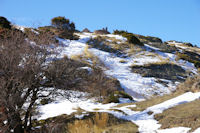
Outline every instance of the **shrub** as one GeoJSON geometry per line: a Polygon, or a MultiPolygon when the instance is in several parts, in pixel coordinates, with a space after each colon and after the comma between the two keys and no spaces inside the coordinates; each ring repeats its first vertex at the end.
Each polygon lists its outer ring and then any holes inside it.
{"type": "Polygon", "coordinates": [[[117,95],[122,98],[127,98],[131,100],[133,100],[132,96],[131,96],[123,91],[115,91],[115,95],[117,95]]]}
{"type": "Polygon", "coordinates": [[[0,15],[0,28],[4,28],[11,29],[11,26],[9,21],[4,17],[1,17],[0,15]]]}
{"type": "Polygon", "coordinates": [[[118,97],[113,94],[111,94],[108,98],[107,97],[103,103],[119,103],[119,97],[118,97]]]}
{"type": "Polygon", "coordinates": [[[115,34],[121,35],[126,38],[127,38],[128,42],[134,44],[143,45],[143,43],[141,43],[139,39],[136,37],[135,36],[133,33],[130,33],[126,31],[121,31],[115,30],[114,33],[115,34]]]}
{"type": "Polygon", "coordinates": [[[70,20],[65,18],[66,17],[62,17],[61,16],[57,17],[54,17],[51,21],[52,26],[56,27],[56,28],[68,30],[73,31],[75,30],[75,25],[72,21],[70,24],[70,20]]]}
{"type": "Polygon", "coordinates": [[[65,18],[66,17],[62,17],[58,16],[60,17],[54,17],[51,21],[52,27],[47,27],[47,29],[49,29],[53,31],[59,38],[63,38],[66,39],[75,40],[79,39],[77,35],[76,37],[74,34],[75,30],[75,26],[74,22],[70,22],[70,20],[65,18]]]}
{"type": "Polygon", "coordinates": [[[42,105],[48,104],[52,102],[52,99],[48,98],[43,98],[40,102],[41,106],[42,105]]]}
{"type": "Polygon", "coordinates": [[[119,98],[127,98],[131,100],[133,100],[132,96],[131,96],[123,91],[115,91],[111,93],[104,101],[104,103],[113,103],[111,102],[115,103],[119,103],[119,98]]]}

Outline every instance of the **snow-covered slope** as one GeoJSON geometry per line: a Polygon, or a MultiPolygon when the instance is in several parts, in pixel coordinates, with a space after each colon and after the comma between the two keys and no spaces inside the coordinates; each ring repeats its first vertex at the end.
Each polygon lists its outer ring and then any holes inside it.
{"type": "MultiPolygon", "coordinates": [[[[66,114],[70,115],[71,113],[76,112],[78,108],[85,110],[85,111],[81,117],[88,114],[86,113],[89,112],[106,112],[110,113],[119,118],[129,120],[138,125],[139,127],[139,131],[142,133],[186,133],[191,129],[187,127],[182,127],[167,129],[158,129],[162,126],[152,117],[156,114],[161,113],[165,110],[172,107],[185,103],[193,101],[199,98],[200,98],[200,92],[196,93],[188,92],[184,94],[174,98],[148,108],[145,110],[140,112],[138,111],[133,111],[128,107],[134,107],[137,105],[129,105],[121,107],[117,107],[115,103],[106,104],[96,103],[91,100],[75,99],[73,100],[75,101],[67,100],[63,100],[57,101],[53,103],[45,105],[40,107],[40,113],[42,113],[42,116],[38,118],[41,119],[45,119],[50,117],[54,117],[59,115],[66,114]],[[121,110],[121,112],[115,111],[116,110],[121,110]],[[148,114],[151,110],[152,114],[148,114]],[[120,113],[123,112],[125,113],[120,113]]],[[[196,132],[194,133],[198,133],[198,128],[196,132]]],[[[79,117],[81,116],[76,116],[79,117]]]]}
{"type": "MultiPolygon", "coordinates": [[[[176,55],[172,53],[167,53],[161,52],[156,48],[145,44],[146,51],[141,51],[139,54],[143,56],[136,56],[120,57],[112,53],[107,52],[100,50],[96,48],[90,48],[87,50],[97,57],[102,63],[103,61],[104,66],[100,66],[103,70],[105,74],[114,78],[118,79],[123,89],[129,94],[137,101],[143,100],[155,94],[159,95],[168,94],[175,89],[178,82],[173,83],[172,81],[164,79],[159,79],[166,82],[167,82],[167,86],[157,82],[157,79],[153,77],[143,77],[139,74],[132,72],[130,66],[134,63],[137,65],[144,65],[150,63],[154,63],[167,59],[172,63],[176,64],[180,66],[187,71],[192,71],[190,72],[196,73],[197,71],[193,64],[182,60],[176,61],[176,55]],[[153,48],[153,52],[159,56],[148,56],[149,52],[150,54],[153,48]]],[[[76,116],[81,118],[89,112],[107,112],[112,114],[119,118],[129,120],[138,125],[140,132],[145,133],[185,133],[191,129],[188,127],[181,127],[163,130],[159,129],[161,126],[154,118],[153,116],[167,109],[178,105],[183,103],[190,102],[199,98],[200,97],[200,93],[187,92],[187,93],[148,108],[143,111],[134,111],[129,108],[137,106],[134,104],[126,106],[118,107],[116,103],[104,104],[98,103],[91,99],[82,99],[76,98],[72,100],[61,99],[57,99],[52,103],[40,106],[39,109],[41,116],[39,116],[39,120],[64,114],[71,114],[77,111],[78,107],[86,111],[80,116],[76,116]],[[120,110],[125,113],[123,113],[113,110],[120,110]],[[149,111],[153,112],[150,116],[148,113],[149,111]]],[[[59,53],[60,58],[67,56],[70,58],[76,55],[80,55],[84,54],[84,50],[88,47],[87,41],[97,36],[91,33],[79,33],[80,39],[78,40],[69,40],[59,39],[60,45],[56,49],[59,53]]],[[[127,40],[121,36],[109,34],[104,36],[115,38],[123,42],[127,40]]],[[[121,99],[122,102],[130,102],[125,99],[121,99]]],[[[89,59],[87,63],[92,63],[89,59]]],[[[199,131],[198,129],[194,132],[196,133],[199,131]]],[[[109,42],[112,43],[112,41],[109,42]]]]}
{"type": "MultiPolygon", "coordinates": [[[[170,53],[164,53],[159,51],[155,48],[148,46],[150,45],[145,45],[147,51],[141,51],[141,54],[148,52],[148,49],[154,49],[156,54],[157,54],[161,57],[157,57],[145,56],[145,55],[138,57],[139,56],[123,57],[118,57],[117,55],[107,52],[94,48],[89,48],[88,50],[102,61],[105,66],[104,70],[106,74],[115,78],[119,80],[121,84],[122,88],[124,88],[126,92],[132,96],[136,99],[141,100],[152,95],[157,94],[161,95],[169,93],[175,89],[177,83],[173,84],[170,80],[165,80],[168,84],[168,86],[164,86],[163,84],[157,83],[155,78],[151,77],[147,78],[135,73],[131,72],[131,68],[129,67],[134,63],[132,62],[137,62],[134,64],[140,64],[140,65],[157,62],[161,61],[161,59],[159,58],[168,59],[172,62],[177,64],[184,68],[186,70],[191,71],[195,73],[197,71],[193,64],[186,61],[175,61],[176,55],[170,53]],[[121,60],[125,60],[125,63],[121,62],[121,60]]],[[[91,38],[97,37],[91,33],[81,33],[77,35],[81,36],[79,41],[71,40],[73,41],[60,39],[59,40],[62,45],[57,48],[58,49],[60,54],[58,55],[61,57],[68,56],[69,58],[73,56],[73,55],[84,54],[83,52],[87,45],[86,42],[91,38]]],[[[109,37],[113,37],[119,40],[124,41],[127,39],[122,37],[123,36],[109,34],[105,36],[109,37]]]]}

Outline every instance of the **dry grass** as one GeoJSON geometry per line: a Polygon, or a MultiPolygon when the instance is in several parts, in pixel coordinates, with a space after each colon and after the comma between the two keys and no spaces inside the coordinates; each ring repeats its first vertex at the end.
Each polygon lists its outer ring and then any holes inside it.
{"type": "Polygon", "coordinates": [[[165,129],[165,128],[182,127],[189,127],[193,131],[199,127],[200,127],[200,108],[200,100],[198,100],[180,105],[177,106],[164,111],[163,113],[159,114],[158,114],[154,116],[156,120],[158,120],[160,124],[162,124],[161,128],[165,129]]]}
{"type": "Polygon", "coordinates": [[[70,57],[71,59],[80,61],[89,65],[91,65],[90,62],[87,61],[91,61],[93,66],[97,66],[96,65],[100,66],[105,67],[105,66],[101,60],[99,58],[89,51],[89,45],[87,45],[84,50],[82,54],[73,55],[70,57]]]}
{"type": "Polygon", "coordinates": [[[138,127],[131,122],[120,120],[116,118],[111,117],[108,113],[94,113],[96,114],[92,117],[81,120],[76,120],[73,122],[68,124],[67,127],[69,133],[107,133],[105,132],[114,133],[137,133],[138,131],[138,127]]]}
{"type": "Polygon", "coordinates": [[[128,50],[128,56],[131,56],[136,54],[142,51],[144,51],[144,50],[141,46],[130,44],[128,44],[129,49],[128,50]]]}
{"type": "Polygon", "coordinates": [[[127,63],[127,61],[123,59],[122,59],[118,62],[123,63],[127,63]]]}
{"type": "Polygon", "coordinates": [[[147,57],[158,58],[156,59],[160,60],[154,63],[150,63],[153,64],[165,64],[169,63],[174,64],[174,62],[170,61],[170,58],[165,58],[158,54],[153,52],[149,52],[145,51],[146,52],[141,52],[135,55],[136,58],[140,58],[147,57]]]}
{"type": "Polygon", "coordinates": [[[176,64],[174,62],[170,62],[168,59],[164,60],[166,59],[161,59],[160,61],[148,63],[147,64],[139,65],[134,63],[130,66],[133,67],[148,67],[152,65],[159,65],[172,64],[176,64]]]}
{"type": "Polygon", "coordinates": [[[187,78],[185,82],[181,84],[177,87],[177,91],[181,91],[188,92],[188,91],[195,92],[199,92],[200,90],[200,74],[198,74],[195,76],[187,78]]]}

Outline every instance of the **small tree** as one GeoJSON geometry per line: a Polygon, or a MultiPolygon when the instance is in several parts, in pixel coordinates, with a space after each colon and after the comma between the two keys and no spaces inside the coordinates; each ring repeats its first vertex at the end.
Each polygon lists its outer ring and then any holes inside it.
{"type": "MultiPolygon", "coordinates": [[[[22,133],[27,131],[31,129],[32,123],[32,115],[36,100],[44,96],[41,92],[45,90],[48,87],[54,87],[57,81],[52,81],[52,78],[47,79],[46,74],[49,64],[46,62],[51,53],[51,52],[47,51],[47,45],[37,45],[43,43],[46,37],[46,42],[50,42],[48,40],[49,38],[47,34],[46,36],[42,35],[42,36],[38,35],[37,43],[30,43],[29,39],[30,40],[34,40],[32,38],[26,39],[24,33],[15,30],[11,30],[1,37],[0,38],[0,132],[9,133],[12,129],[16,133],[22,133]],[[42,39],[42,43],[38,41],[42,39]]],[[[62,77],[62,73],[59,73],[57,80],[62,77]]]]}

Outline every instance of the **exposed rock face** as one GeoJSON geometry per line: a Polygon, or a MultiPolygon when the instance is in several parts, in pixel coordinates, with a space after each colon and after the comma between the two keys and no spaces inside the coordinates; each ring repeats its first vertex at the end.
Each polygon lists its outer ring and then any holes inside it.
{"type": "Polygon", "coordinates": [[[184,69],[177,65],[173,64],[168,64],[168,63],[166,64],[149,64],[142,66],[132,66],[132,70],[133,72],[141,74],[144,77],[154,77],[164,79],[175,81],[184,81],[184,80],[187,76],[187,74],[184,69]]]}
{"type": "Polygon", "coordinates": [[[150,43],[163,43],[161,39],[157,37],[147,36],[140,35],[136,34],[134,34],[140,41],[147,44],[150,43]]]}

